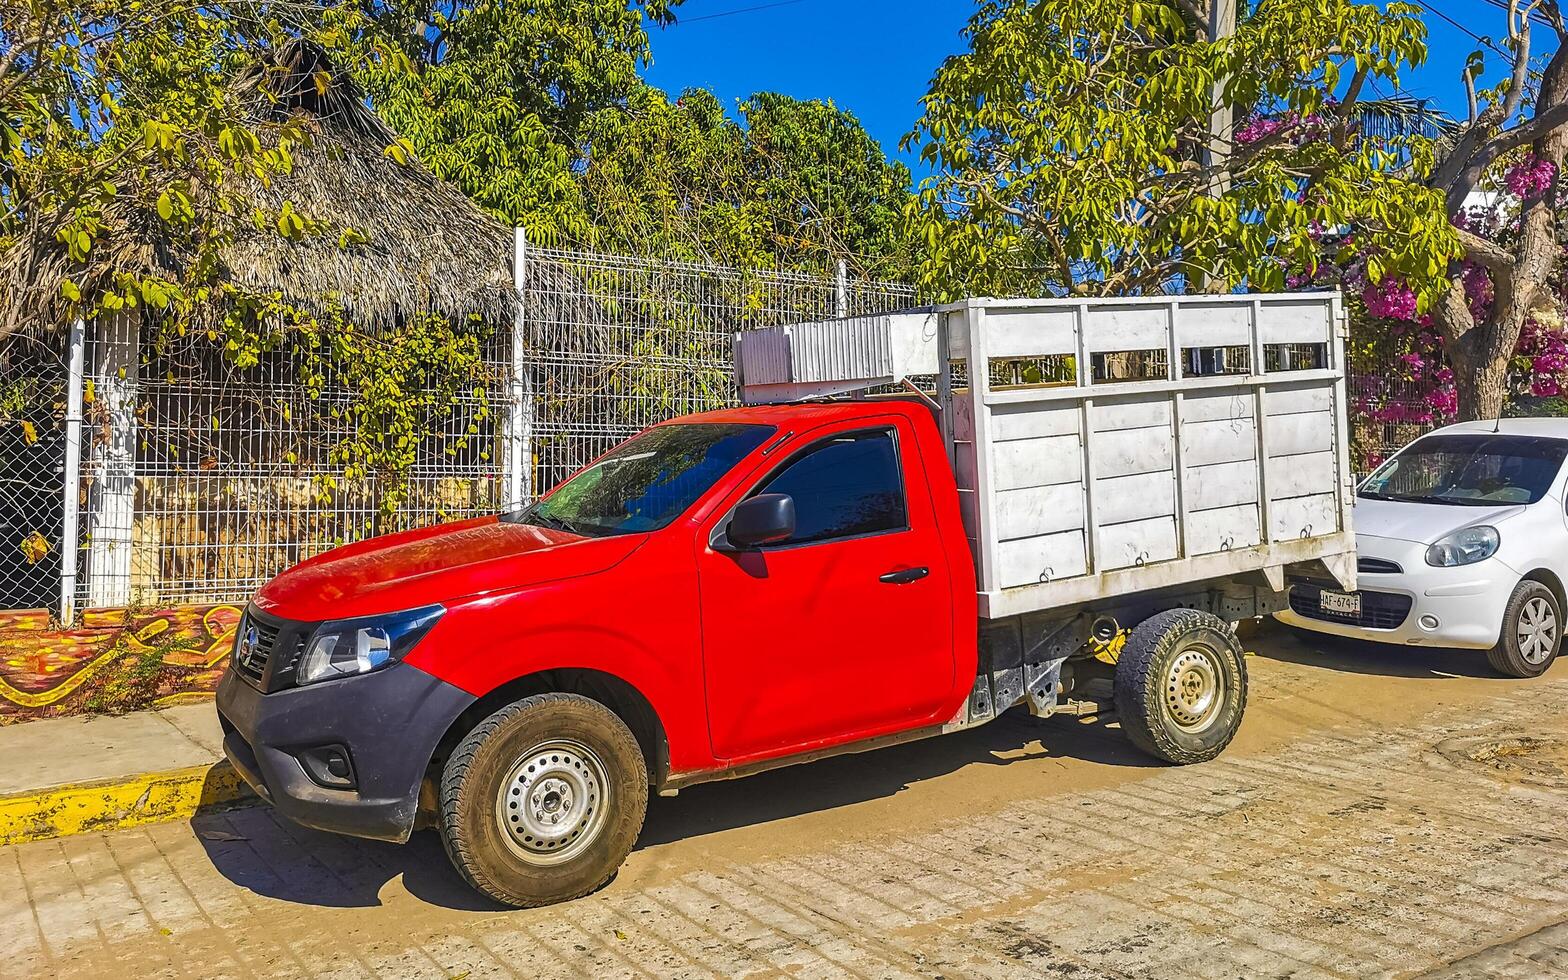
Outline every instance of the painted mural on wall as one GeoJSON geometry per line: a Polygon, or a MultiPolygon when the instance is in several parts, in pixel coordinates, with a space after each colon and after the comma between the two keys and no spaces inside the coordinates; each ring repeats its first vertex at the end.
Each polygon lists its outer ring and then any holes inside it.
{"type": "Polygon", "coordinates": [[[149,610],[88,611],[77,629],[50,629],[47,614],[38,611],[0,612],[0,725],[38,718],[79,714],[112,713],[177,704],[212,696],[232,648],[242,609],[233,604],[149,610]]]}

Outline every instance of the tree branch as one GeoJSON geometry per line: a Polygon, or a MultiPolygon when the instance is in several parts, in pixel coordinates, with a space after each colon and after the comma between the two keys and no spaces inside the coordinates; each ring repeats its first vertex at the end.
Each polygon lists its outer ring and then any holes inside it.
{"type": "Polygon", "coordinates": [[[1510,273],[1515,265],[1515,258],[1508,250],[1494,242],[1460,227],[1456,231],[1467,258],[1493,273],[1510,273]]]}
{"type": "Polygon", "coordinates": [[[1196,0],[1175,0],[1176,5],[1193,21],[1202,37],[1209,40],[1213,40],[1209,28],[1209,12],[1207,6],[1196,0]]]}

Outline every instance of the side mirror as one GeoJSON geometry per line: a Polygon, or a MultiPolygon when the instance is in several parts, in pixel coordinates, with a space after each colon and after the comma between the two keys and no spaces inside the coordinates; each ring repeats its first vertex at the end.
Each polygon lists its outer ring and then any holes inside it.
{"type": "Polygon", "coordinates": [[[735,509],[728,524],[725,536],[732,547],[742,549],[783,542],[793,536],[797,524],[793,499],[787,494],[759,494],[742,502],[735,509]]]}

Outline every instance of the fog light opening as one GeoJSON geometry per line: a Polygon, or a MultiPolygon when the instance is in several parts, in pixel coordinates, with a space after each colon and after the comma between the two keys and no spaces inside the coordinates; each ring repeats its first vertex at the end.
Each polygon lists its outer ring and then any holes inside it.
{"type": "Polygon", "coordinates": [[[1424,630],[1431,631],[1436,630],[1440,625],[1440,620],[1435,616],[1427,614],[1421,616],[1419,620],[1419,624],[1424,630]]]}
{"type": "Polygon", "coordinates": [[[329,788],[351,789],[356,787],[356,779],[351,757],[346,747],[338,744],[331,744],[306,749],[297,753],[297,757],[308,776],[319,785],[329,788]]]}

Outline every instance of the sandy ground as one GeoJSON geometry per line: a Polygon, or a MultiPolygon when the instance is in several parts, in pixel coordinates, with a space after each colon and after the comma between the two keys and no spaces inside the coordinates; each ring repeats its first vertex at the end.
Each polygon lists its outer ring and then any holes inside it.
{"type": "Polygon", "coordinates": [[[513,913],[489,906],[462,886],[430,833],[401,848],[301,831],[259,806],[170,825],[0,849],[0,975],[228,976],[1204,976],[1568,976],[1568,665],[1528,683],[1492,677],[1480,654],[1372,647],[1269,631],[1250,640],[1252,697],[1240,737],[1219,761],[1182,770],[1154,764],[1123,742],[1112,720],[1033,720],[1019,712],[973,732],[692,789],[653,803],[639,849],[601,893],[552,909],[513,913]]]}

